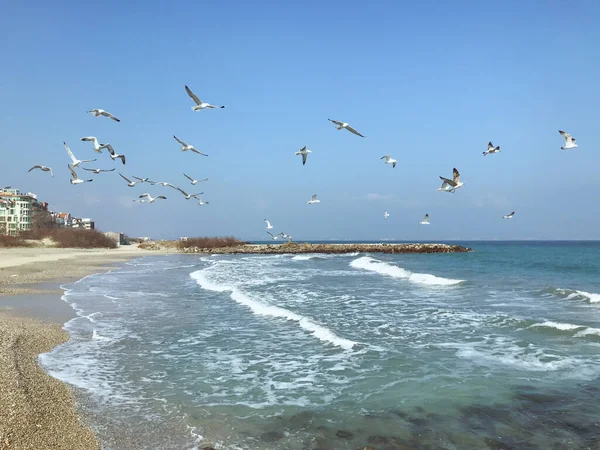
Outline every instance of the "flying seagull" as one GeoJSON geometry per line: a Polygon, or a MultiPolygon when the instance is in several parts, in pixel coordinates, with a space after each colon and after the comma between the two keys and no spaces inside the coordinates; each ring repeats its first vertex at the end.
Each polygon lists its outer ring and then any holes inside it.
{"type": "Polygon", "coordinates": [[[422,225],[428,225],[430,224],[429,219],[429,214],[426,214],[423,220],[424,221],[418,222],[422,225]]]}
{"type": "Polygon", "coordinates": [[[563,137],[564,138],[566,143],[564,147],[561,147],[562,150],[566,150],[571,149],[578,147],[577,143],[576,145],[575,142],[577,140],[568,133],[564,131],[559,130],[559,132],[563,137]]]}
{"type": "Polygon", "coordinates": [[[390,216],[387,210],[385,211],[384,212],[384,219],[388,219],[389,215],[390,216]]]}
{"type": "Polygon", "coordinates": [[[380,158],[381,159],[386,159],[385,164],[392,164],[392,167],[395,168],[397,163],[398,162],[389,155],[386,155],[380,158]]]}
{"type": "Polygon", "coordinates": [[[128,187],[133,187],[139,182],[137,181],[132,181],[120,173],[119,174],[122,178],[128,182],[128,187]]]}
{"type": "Polygon", "coordinates": [[[290,242],[292,239],[292,235],[288,234],[282,232],[282,233],[279,234],[282,236],[282,239],[288,239],[290,242]]]}
{"type": "Polygon", "coordinates": [[[93,146],[95,151],[98,153],[102,153],[102,148],[103,148],[99,143],[96,137],[92,136],[88,136],[90,137],[83,137],[79,140],[84,141],[93,142],[93,146]]]}
{"type": "Polygon", "coordinates": [[[304,146],[304,147],[299,150],[301,151],[296,152],[295,155],[302,155],[302,164],[305,165],[306,163],[308,154],[312,152],[311,150],[307,150],[307,146],[304,146]]]}
{"type": "Polygon", "coordinates": [[[196,197],[196,199],[198,203],[199,206],[203,206],[205,204],[209,204],[209,202],[207,201],[203,201],[198,197],[196,197]]]}
{"type": "Polygon", "coordinates": [[[63,142],[65,149],[72,161],[72,164],[73,168],[79,167],[78,166],[82,163],[87,163],[96,161],[96,159],[90,160],[78,160],[67,145],[66,142],[63,142]]]}
{"type": "Polygon", "coordinates": [[[514,211],[509,214],[503,216],[503,219],[512,219],[514,216],[515,212],[514,211]]]}
{"type": "Polygon", "coordinates": [[[178,190],[178,188],[170,183],[166,182],[157,182],[149,181],[150,180],[146,181],[154,185],[158,185],[163,187],[167,186],[172,188],[178,190]]]}
{"type": "Polygon", "coordinates": [[[122,162],[122,164],[126,164],[126,159],[125,155],[119,154],[117,154],[111,144],[101,144],[101,147],[107,149],[110,157],[113,161],[120,158],[122,162]]]}
{"type": "Polygon", "coordinates": [[[203,194],[203,192],[195,194],[189,194],[177,187],[174,187],[179,191],[185,196],[186,200],[188,200],[191,198],[197,198],[198,196],[203,194]]]}
{"type": "Polygon", "coordinates": [[[312,199],[308,201],[307,204],[320,203],[320,200],[317,200],[317,194],[315,194],[310,198],[312,199]]]}
{"type": "Polygon", "coordinates": [[[69,180],[72,185],[79,184],[81,184],[85,182],[92,182],[93,180],[94,179],[83,180],[78,178],[78,177],[73,167],[69,164],[68,163],[68,168],[71,174],[72,178],[73,179],[69,180]]]}
{"type": "Polygon", "coordinates": [[[278,235],[273,235],[271,232],[267,231],[265,232],[270,235],[272,239],[273,240],[277,240],[282,233],[276,234],[278,235]]]}
{"type": "Polygon", "coordinates": [[[144,183],[155,184],[154,182],[150,181],[148,177],[144,178],[141,178],[139,177],[134,176],[132,177],[138,181],[138,183],[144,183]]]}
{"type": "Polygon", "coordinates": [[[436,189],[439,191],[451,192],[454,193],[456,189],[461,187],[465,184],[460,181],[460,174],[456,168],[453,168],[453,180],[448,179],[440,176],[440,178],[443,182],[440,188],[436,189]]]}
{"type": "Polygon", "coordinates": [[[207,181],[208,179],[209,178],[197,180],[189,176],[184,173],[184,176],[189,179],[192,185],[196,185],[197,183],[207,181]]]}
{"type": "Polygon", "coordinates": [[[166,201],[166,197],[162,195],[159,195],[153,198],[149,193],[145,193],[139,196],[140,199],[146,198],[148,203],[153,203],[158,199],[165,199],[166,201]]]}
{"type": "Polygon", "coordinates": [[[273,227],[270,222],[266,219],[264,219],[264,220],[266,224],[266,228],[268,229],[272,229],[273,227]]]}
{"type": "Polygon", "coordinates": [[[208,155],[201,152],[196,149],[193,145],[189,145],[179,139],[174,135],[175,136],[173,136],[176,141],[182,145],[182,146],[181,150],[184,151],[184,152],[189,150],[196,153],[204,156],[208,156],[208,155]]]}
{"type": "Polygon", "coordinates": [[[185,89],[187,93],[192,99],[196,104],[196,106],[193,106],[192,109],[193,111],[197,111],[208,108],[210,109],[221,108],[225,108],[225,106],[218,106],[203,102],[191,91],[187,85],[186,84],[185,89]]]}
{"type": "Polygon", "coordinates": [[[104,116],[109,118],[117,122],[121,121],[110,113],[102,109],[93,109],[89,111],[86,112],[91,113],[96,117],[103,116],[104,116]]]}
{"type": "Polygon", "coordinates": [[[90,169],[82,167],[83,170],[90,171],[94,173],[94,174],[98,174],[102,172],[111,172],[115,170],[114,168],[112,169],[90,169]]]}
{"type": "Polygon", "coordinates": [[[327,119],[331,122],[336,125],[338,130],[345,129],[361,137],[365,137],[361,134],[347,123],[334,120],[330,119],[327,119]]]}
{"type": "Polygon", "coordinates": [[[488,150],[483,152],[483,155],[492,154],[500,152],[500,146],[494,147],[491,141],[488,144],[488,150]]]}
{"type": "MultiPolygon", "coordinates": [[[[51,168],[46,166],[40,165],[35,165],[29,169],[28,172],[30,172],[35,169],[39,169],[45,172],[50,172],[50,173],[53,178],[53,172],[51,168]]],[[[9,186],[10,187],[5,187],[4,190],[8,189],[11,187],[9,186]]]]}

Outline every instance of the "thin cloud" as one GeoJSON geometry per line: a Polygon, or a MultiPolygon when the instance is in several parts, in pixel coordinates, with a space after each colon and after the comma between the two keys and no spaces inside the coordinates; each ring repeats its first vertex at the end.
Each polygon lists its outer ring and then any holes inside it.
{"type": "Polygon", "coordinates": [[[388,200],[394,197],[390,194],[387,195],[375,193],[369,193],[366,195],[366,199],[370,201],[384,200],[388,200]]]}

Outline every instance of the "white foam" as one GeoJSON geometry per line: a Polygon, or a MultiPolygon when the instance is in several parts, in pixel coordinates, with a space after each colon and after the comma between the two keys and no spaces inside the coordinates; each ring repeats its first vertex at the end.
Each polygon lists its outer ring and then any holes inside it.
{"type": "Polygon", "coordinates": [[[578,332],[573,336],[578,337],[582,337],[590,335],[596,335],[600,336],[600,329],[588,327],[578,332]]]}
{"type": "Polygon", "coordinates": [[[592,293],[580,290],[571,290],[559,288],[553,291],[561,295],[566,295],[565,299],[570,300],[579,298],[579,299],[583,298],[587,300],[591,303],[596,303],[600,302],[600,294],[596,293],[592,293]]]}
{"type": "Polygon", "coordinates": [[[535,328],[539,327],[554,328],[562,331],[566,331],[573,330],[581,328],[585,328],[585,326],[577,325],[567,323],[563,323],[548,321],[541,323],[537,323],[530,326],[527,328],[535,328]]]}
{"type": "Polygon", "coordinates": [[[406,279],[414,283],[435,286],[446,286],[455,285],[463,282],[465,280],[450,279],[436,276],[431,274],[415,273],[397,266],[380,261],[370,257],[365,256],[356,259],[350,262],[350,266],[354,268],[361,269],[397,278],[406,279]]]}
{"type": "Polygon", "coordinates": [[[322,341],[328,342],[338,347],[348,350],[352,349],[357,343],[340,337],[330,330],[314,322],[310,319],[306,317],[283,308],[265,303],[251,298],[233,286],[216,284],[207,279],[204,269],[189,274],[202,288],[217,292],[231,292],[230,296],[233,300],[242,305],[249,307],[253,313],[258,315],[275,317],[297,322],[304,329],[308,331],[317,338],[322,341]]]}
{"type": "Polygon", "coordinates": [[[291,258],[293,260],[300,261],[304,261],[316,258],[316,255],[297,255],[291,258]]]}
{"type": "Polygon", "coordinates": [[[93,329],[92,338],[92,339],[99,340],[110,340],[109,338],[102,336],[98,333],[96,329],[93,329]]]}
{"type": "Polygon", "coordinates": [[[595,293],[591,293],[583,291],[578,290],[575,292],[580,295],[587,298],[590,302],[591,303],[596,303],[600,302],[600,294],[595,293]]]}

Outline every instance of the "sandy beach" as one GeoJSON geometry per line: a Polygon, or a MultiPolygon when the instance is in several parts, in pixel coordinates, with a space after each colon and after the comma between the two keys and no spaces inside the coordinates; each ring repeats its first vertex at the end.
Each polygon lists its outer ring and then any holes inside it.
{"type": "Polygon", "coordinates": [[[77,413],[73,395],[68,386],[46,374],[37,362],[39,354],[47,352],[68,339],[68,334],[62,328],[62,324],[74,314],[61,299],[60,284],[75,281],[87,275],[108,270],[113,264],[148,255],[156,255],[158,252],[139,249],[135,246],[123,246],[114,250],[96,249],[20,248],[2,249],[0,256],[0,368],[0,406],[0,450],[49,448],[78,450],[99,449],[100,445],[91,430],[81,422],[77,413]]]}

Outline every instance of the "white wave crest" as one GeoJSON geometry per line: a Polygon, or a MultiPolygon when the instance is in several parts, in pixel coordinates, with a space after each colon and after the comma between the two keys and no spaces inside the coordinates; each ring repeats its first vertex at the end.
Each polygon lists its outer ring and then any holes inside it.
{"type": "Polygon", "coordinates": [[[586,327],[581,325],[577,325],[566,323],[554,322],[550,321],[546,321],[542,323],[537,323],[528,327],[531,328],[539,328],[537,327],[554,328],[563,331],[568,331],[586,327]]]}
{"type": "Polygon", "coordinates": [[[297,255],[291,258],[292,260],[301,261],[309,260],[318,257],[315,255],[297,255]]]}
{"type": "Polygon", "coordinates": [[[600,302],[600,294],[596,293],[591,293],[583,291],[577,290],[576,293],[586,298],[591,302],[589,303],[596,303],[600,302]]]}
{"type": "Polygon", "coordinates": [[[350,266],[354,268],[370,271],[396,278],[406,279],[414,283],[435,286],[446,286],[455,285],[463,282],[465,280],[449,279],[429,274],[415,273],[397,266],[380,261],[370,257],[365,256],[356,259],[350,262],[350,266]]]}
{"type": "Polygon", "coordinates": [[[592,293],[580,290],[573,290],[558,288],[553,291],[553,294],[557,294],[561,296],[565,296],[564,298],[567,300],[580,299],[584,299],[592,303],[596,303],[600,302],[600,294],[596,293],[592,293]]]}
{"type": "Polygon", "coordinates": [[[222,285],[216,284],[207,279],[204,269],[189,274],[202,288],[217,292],[231,292],[230,296],[233,300],[242,305],[249,307],[253,313],[258,315],[275,317],[297,322],[304,329],[308,331],[319,340],[327,342],[346,350],[352,349],[357,343],[340,337],[330,330],[314,322],[306,317],[283,308],[265,303],[251,298],[246,295],[234,286],[222,285]]]}
{"type": "Polygon", "coordinates": [[[575,337],[582,337],[592,335],[600,336],[600,329],[588,327],[583,330],[580,331],[575,334],[575,337]]]}

